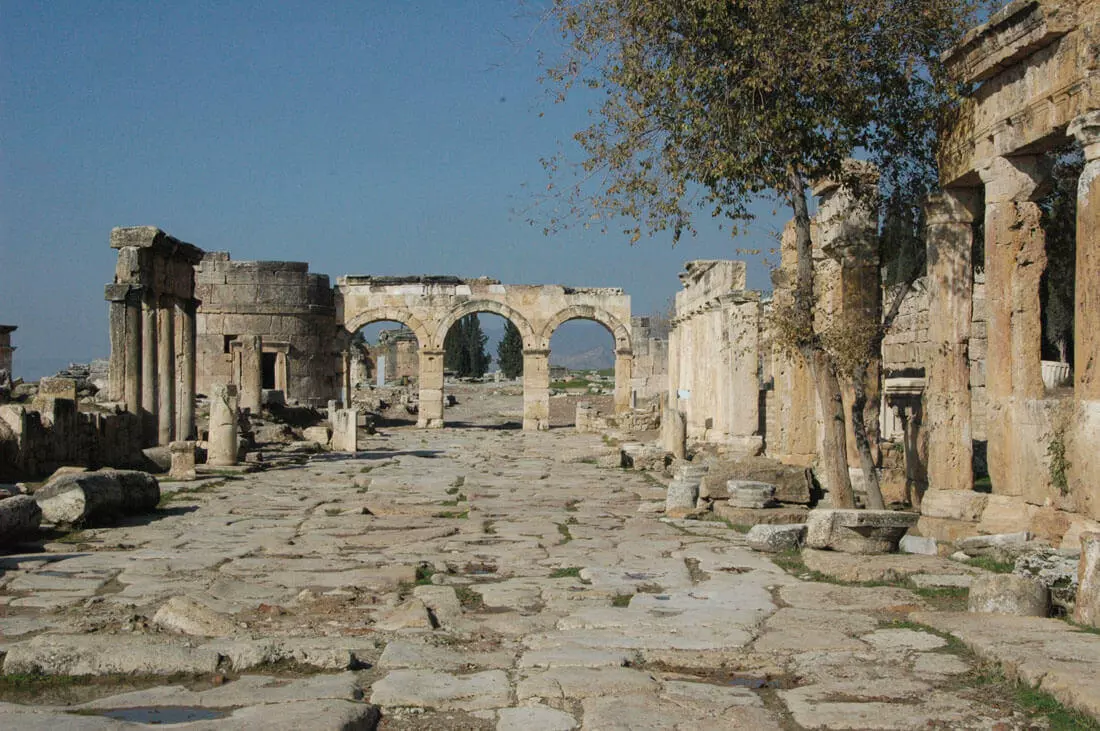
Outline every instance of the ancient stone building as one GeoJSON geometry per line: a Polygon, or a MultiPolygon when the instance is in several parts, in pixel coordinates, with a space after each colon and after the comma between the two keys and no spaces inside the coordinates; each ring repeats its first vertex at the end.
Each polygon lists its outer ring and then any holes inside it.
{"type": "Polygon", "coordinates": [[[106,287],[106,298],[109,302],[111,359],[110,363],[109,400],[124,403],[127,411],[140,416],[144,424],[144,445],[167,444],[175,439],[188,439],[194,436],[195,353],[196,311],[194,266],[201,260],[203,253],[199,248],[179,240],[154,227],[115,228],[111,233],[110,244],[118,253],[114,282],[106,287]]]}
{"type": "Polygon", "coordinates": [[[415,334],[407,328],[382,330],[378,336],[378,343],[369,349],[373,363],[370,374],[373,381],[377,383],[377,370],[384,369],[385,383],[390,384],[402,382],[410,382],[416,379],[419,371],[418,345],[415,334]]]}
{"type": "Polygon", "coordinates": [[[333,292],[326,275],[310,273],[306,262],[233,261],[225,251],[205,254],[195,269],[195,295],[201,302],[197,312],[197,391],[209,394],[213,383],[241,383],[242,357],[247,364],[249,345],[240,339],[246,336],[260,336],[260,389],[279,392],[285,401],[311,405],[324,405],[337,391],[334,367],[336,359],[333,292]]]}
{"type": "Polygon", "coordinates": [[[764,448],[759,415],[759,382],[758,351],[760,342],[761,312],[760,293],[746,290],[746,268],[743,261],[689,261],[680,277],[683,288],[675,295],[675,315],[669,337],[669,363],[668,368],[669,408],[683,413],[688,440],[720,445],[732,454],[757,454],[764,448]]]}
{"type": "Polygon", "coordinates": [[[929,437],[929,490],[922,505],[921,531],[944,539],[967,533],[1025,529],[1054,540],[1081,529],[1085,519],[1100,520],[1100,459],[1095,446],[1100,443],[1100,183],[1100,4],[1089,0],[1015,1],[968,34],[945,58],[954,75],[975,88],[941,147],[941,191],[928,204],[929,359],[924,407],[929,437]],[[1038,201],[1049,186],[1049,171],[1044,154],[1073,139],[1084,153],[1085,166],[1078,185],[1076,224],[1076,302],[1071,389],[1050,388],[1043,380],[1041,280],[1049,259],[1038,201]],[[981,221],[985,239],[976,243],[984,252],[986,331],[986,430],[991,496],[972,493],[975,432],[971,363],[975,343],[974,222],[981,221]]]}

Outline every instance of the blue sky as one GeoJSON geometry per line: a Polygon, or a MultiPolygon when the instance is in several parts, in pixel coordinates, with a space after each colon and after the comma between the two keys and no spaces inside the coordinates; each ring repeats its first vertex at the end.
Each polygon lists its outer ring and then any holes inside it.
{"type": "MultiPolygon", "coordinates": [[[[70,360],[83,361],[108,354],[104,285],[113,275],[114,254],[108,247],[109,229],[121,225],[154,225],[208,250],[229,250],[235,259],[308,260],[312,270],[331,275],[431,273],[495,277],[507,283],[560,283],[581,286],[622,286],[632,297],[636,315],[662,309],[679,286],[675,275],[688,258],[737,258],[736,247],[767,247],[778,219],[762,219],[747,238],[735,242],[726,231],[707,230],[673,248],[669,239],[644,240],[632,247],[623,235],[574,230],[547,238],[523,214],[547,181],[539,161],[585,124],[588,105],[583,97],[556,106],[539,82],[538,50],[554,50],[555,35],[537,24],[537,6],[509,0],[334,3],[318,2],[39,2],[0,0],[0,323],[18,325],[15,376],[34,377],[70,360]]],[[[767,287],[766,267],[756,262],[750,269],[750,287],[767,287]]]]}

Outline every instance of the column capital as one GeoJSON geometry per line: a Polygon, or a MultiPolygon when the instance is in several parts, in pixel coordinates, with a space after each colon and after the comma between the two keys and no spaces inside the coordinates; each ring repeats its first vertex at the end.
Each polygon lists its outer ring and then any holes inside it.
{"type": "Polygon", "coordinates": [[[975,189],[960,189],[940,190],[931,194],[926,198],[923,204],[926,225],[968,224],[973,223],[976,217],[978,197],[975,189]]]}
{"type": "Polygon", "coordinates": [[[1100,110],[1093,110],[1076,118],[1069,123],[1067,130],[1068,134],[1075,137],[1083,150],[1087,161],[1092,161],[1100,158],[1100,110]]]}
{"type": "Polygon", "coordinates": [[[114,302],[122,302],[132,295],[137,294],[141,294],[143,289],[140,285],[124,284],[109,284],[105,286],[105,299],[114,302]]]}
{"type": "Polygon", "coordinates": [[[1035,201],[1044,196],[1049,187],[1050,175],[1050,162],[1042,155],[1027,155],[1008,157],[994,157],[979,165],[977,171],[985,186],[986,204],[994,203],[1035,201]]]}

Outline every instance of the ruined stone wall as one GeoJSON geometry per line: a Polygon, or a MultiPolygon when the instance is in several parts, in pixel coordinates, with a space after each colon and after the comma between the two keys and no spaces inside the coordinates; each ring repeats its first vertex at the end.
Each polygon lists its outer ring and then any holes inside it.
{"type": "Polygon", "coordinates": [[[142,421],[139,415],[122,412],[79,412],[76,401],[67,399],[46,399],[36,405],[42,410],[29,409],[19,404],[0,405],[0,482],[47,476],[62,465],[77,465],[92,467],[142,468],[145,464],[142,448],[142,421]]]}
{"type": "Polygon", "coordinates": [[[13,352],[15,349],[11,344],[11,333],[18,327],[7,325],[0,325],[0,371],[4,371],[14,379],[13,366],[13,352]]]}
{"type": "Polygon", "coordinates": [[[632,389],[639,400],[652,398],[668,390],[668,374],[669,342],[667,336],[655,336],[651,330],[649,317],[632,317],[632,335],[634,359],[633,368],[632,389]]]}
{"type": "Polygon", "coordinates": [[[229,343],[242,336],[261,336],[264,354],[274,353],[280,373],[277,382],[285,375],[285,396],[286,401],[319,406],[338,395],[339,383],[336,370],[335,313],[332,290],[327,276],[309,273],[307,263],[291,262],[232,261],[227,253],[219,252],[206,255],[195,269],[196,296],[201,302],[197,312],[197,391],[208,394],[213,384],[233,382],[233,363],[229,343]]]}

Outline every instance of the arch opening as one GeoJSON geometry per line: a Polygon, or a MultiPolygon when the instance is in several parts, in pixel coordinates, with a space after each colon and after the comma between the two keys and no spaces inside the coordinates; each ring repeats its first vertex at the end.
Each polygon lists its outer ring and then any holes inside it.
{"type": "Polygon", "coordinates": [[[442,333],[443,355],[443,392],[446,426],[507,429],[517,429],[522,426],[523,408],[523,342],[520,325],[497,312],[469,311],[454,319],[447,331],[442,333]]]}
{"type": "Polygon", "coordinates": [[[406,425],[416,422],[416,407],[420,374],[420,341],[414,329],[404,322],[392,319],[374,319],[360,325],[348,337],[347,346],[341,355],[340,369],[343,375],[344,398],[358,408],[378,413],[384,425],[406,425]]]}

